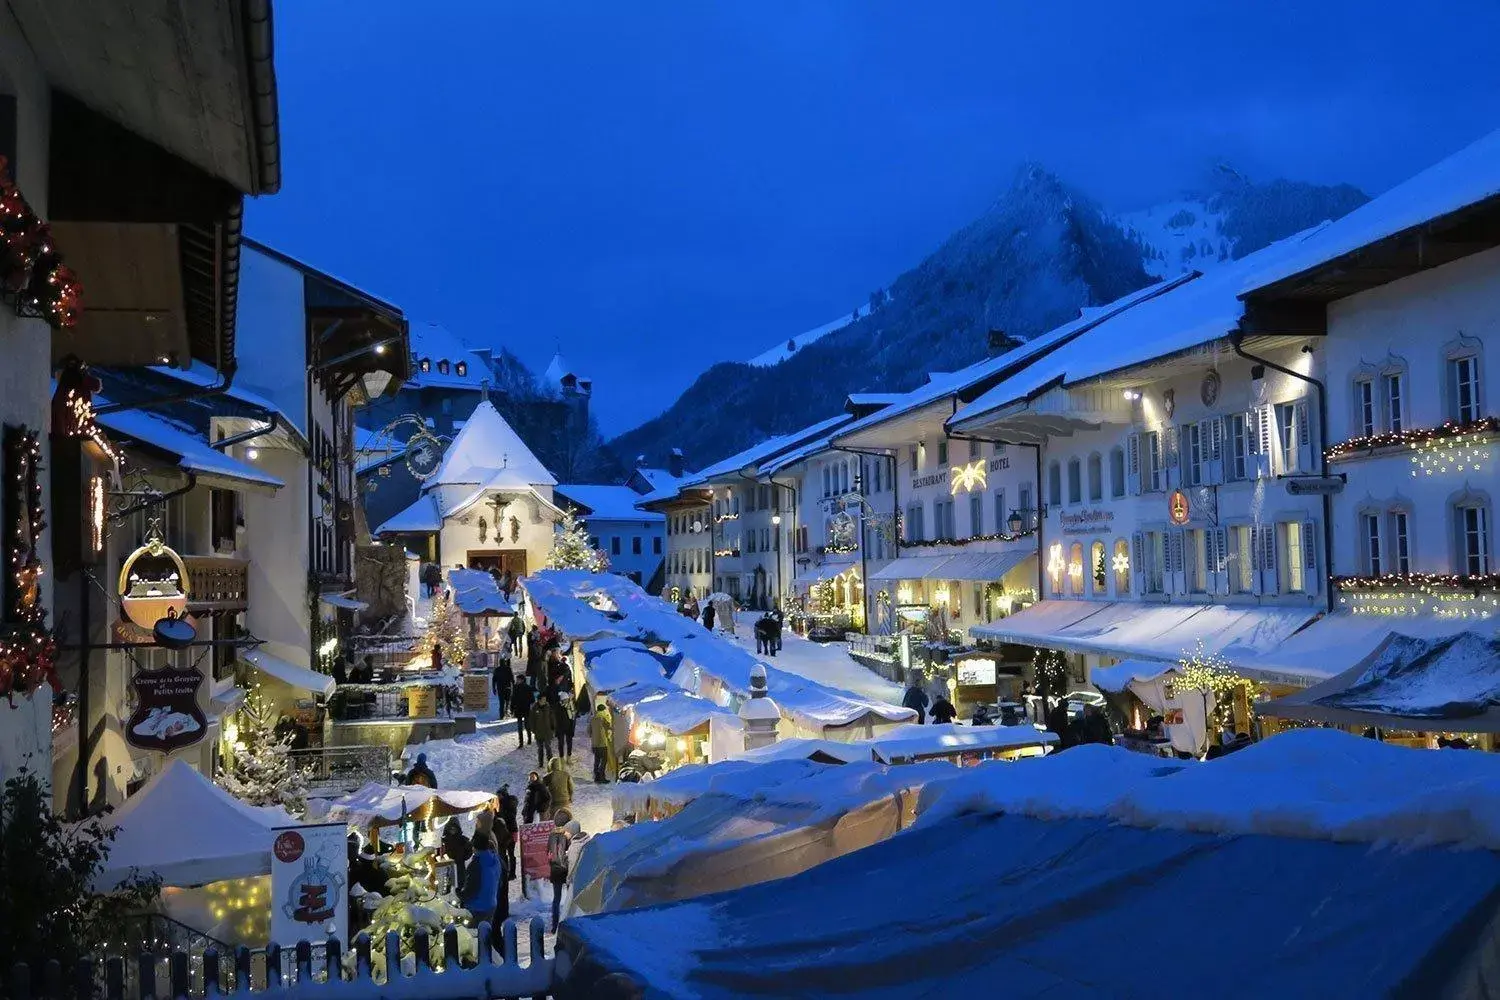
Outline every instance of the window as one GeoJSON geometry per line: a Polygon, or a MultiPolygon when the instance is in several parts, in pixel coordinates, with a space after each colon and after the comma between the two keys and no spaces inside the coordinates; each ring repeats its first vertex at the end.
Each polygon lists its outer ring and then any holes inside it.
{"type": "Polygon", "coordinates": [[[753,530],[749,533],[746,551],[752,553],[757,551],[757,533],[753,530]]]}
{"type": "Polygon", "coordinates": [[[1048,489],[1051,505],[1058,506],[1062,505],[1062,479],[1060,463],[1054,460],[1049,466],[1048,474],[1049,478],[1048,489]]]}
{"type": "Polygon", "coordinates": [[[1088,483],[1088,496],[1090,501],[1095,502],[1101,501],[1103,497],[1102,459],[1099,454],[1095,453],[1089,456],[1087,469],[1088,483]]]}
{"type": "Polygon", "coordinates": [[[1163,459],[1161,448],[1161,436],[1159,432],[1153,431],[1144,433],[1141,437],[1145,463],[1144,490],[1150,492],[1159,492],[1164,488],[1163,459]]]}
{"type": "Polygon", "coordinates": [[[1373,436],[1376,431],[1376,407],[1374,383],[1369,379],[1362,379],[1355,382],[1356,434],[1363,437],[1373,436]]]}
{"type": "Polygon", "coordinates": [[[919,504],[913,504],[907,508],[906,525],[906,541],[911,542],[924,541],[924,527],[923,522],[924,514],[923,507],[919,504]]]}
{"type": "Polygon", "coordinates": [[[1460,574],[1472,576],[1483,575],[1490,572],[1490,550],[1488,516],[1488,507],[1478,501],[1465,501],[1455,508],[1458,533],[1458,569],[1460,574]]]}
{"type": "Polygon", "coordinates": [[[643,552],[643,539],[639,536],[632,536],[632,554],[637,555],[641,555],[643,552]]]}
{"type": "Polygon", "coordinates": [[[1082,498],[1081,493],[1082,489],[1081,482],[1081,462],[1076,458],[1068,460],[1068,502],[1072,504],[1079,504],[1082,498]]]}
{"type": "Polygon", "coordinates": [[[968,456],[971,461],[981,457],[981,446],[979,441],[971,439],[968,443],[968,456]]]}
{"type": "Polygon", "coordinates": [[[1359,518],[1360,528],[1361,563],[1363,571],[1369,575],[1376,576],[1381,575],[1383,571],[1380,524],[1380,516],[1375,513],[1362,513],[1359,518]]]}
{"type": "Polygon", "coordinates": [[[917,445],[913,445],[909,447],[909,466],[914,475],[919,467],[919,450],[917,445]]]}
{"type": "Polygon", "coordinates": [[[440,373],[446,375],[449,371],[449,364],[448,360],[444,359],[438,362],[438,369],[440,373]]]}
{"type": "Polygon", "coordinates": [[[1089,563],[1085,570],[1091,578],[1093,592],[1097,595],[1107,595],[1108,579],[1108,571],[1105,544],[1101,541],[1094,541],[1090,547],[1089,563]]]}
{"type": "Polygon", "coordinates": [[[1166,545],[1164,531],[1145,532],[1145,562],[1143,568],[1145,593],[1159,594],[1164,592],[1166,545]]]}
{"type": "Polygon", "coordinates": [[[994,533],[1006,533],[1010,532],[1009,520],[1010,512],[1006,505],[1006,495],[1004,489],[998,489],[994,494],[995,526],[994,533]]]}
{"type": "Polygon", "coordinates": [[[1448,359],[1448,377],[1450,401],[1450,416],[1460,424],[1467,424],[1478,420],[1481,414],[1478,355],[1470,354],[1448,359]]]}
{"type": "Polygon", "coordinates": [[[1309,474],[1315,470],[1313,447],[1306,400],[1298,400],[1293,402],[1277,404],[1272,409],[1276,427],[1276,437],[1280,455],[1280,468],[1276,472],[1309,474]]]}
{"type": "Polygon", "coordinates": [[[1018,491],[1018,507],[1023,516],[1023,520],[1030,521],[1029,526],[1035,528],[1037,520],[1035,507],[1032,497],[1032,487],[1028,485],[1021,485],[1018,491]]]}
{"type": "Polygon", "coordinates": [[[1075,596],[1081,596],[1084,592],[1084,582],[1087,572],[1084,562],[1084,548],[1082,543],[1076,542],[1070,547],[1068,569],[1070,592],[1075,596]]]}
{"type": "Polygon", "coordinates": [[[1197,594],[1207,593],[1210,589],[1209,583],[1208,532],[1203,529],[1191,529],[1186,532],[1186,566],[1189,592],[1197,594]]]}
{"type": "Polygon", "coordinates": [[[1204,472],[1207,458],[1206,454],[1207,448],[1203,426],[1195,423],[1185,425],[1182,429],[1183,444],[1186,455],[1184,479],[1187,486],[1200,486],[1205,480],[1204,472]]]}
{"type": "Polygon", "coordinates": [[[591,549],[598,550],[600,547],[600,539],[596,536],[590,536],[589,541],[589,545],[591,549]]]}
{"type": "Polygon", "coordinates": [[[969,501],[970,537],[984,535],[983,518],[983,496],[976,493],[970,496],[969,501]]]}
{"type": "Polygon", "coordinates": [[[954,518],[954,510],[955,506],[953,500],[935,500],[933,504],[934,516],[934,525],[933,540],[950,540],[956,537],[954,518]]]}
{"type": "Polygon", "coordinates": [[[1310,542],[1304,531],[1304,525],[1300,522],[1282,522],[1278,527],[1278,553],[1282,566],[1286,567],[1286,574],[1282,582],[1283,593],[1306,593],[1306,580],[1304,570],[1304,546],[1310,542]]]}
{"type": "Polygon", "coordinates": [[[948,443],[947,439],[943,439],[938,442],[937,453],[937,464],[939,467],[948,465],[948,443]]]}
{"type": "Polygon", "coordinates": [[[993,448],[993,454],[997,456],[1002,456],[1006,454],[1006,444],[999,442],[995,442],[993,448]]]}
{"type": "Polygon", "coordinates": [[[1389,535],[1392,571],[1399,574],[1408,574],[1410,570],[1410,549],[1408,519],[1408,513],[1398,510],[1390,513],[1390,531],[1389,535]]]}
{"type": "Polygon", "coordinates": [[[1386,410],[1387,429],[1392,432],[1401,432],[1404,428],[1404,375],[1399,372],[1391,372],[1383,376],[1384,397],[1386,410]]]}
{"type": "Polygon", "coordinates": [[[1110,494],[1112,498],[1119,498],[1125,495],[1126,488],[1125,465],[1125,455],[1123,447],[1115,446],[1110,453],[1110,494]]]}
{"type": "Polygon", "coordinates": [[[1117,539],[1114,545],[1114,553],[1112,564],[1115,580],[1115,592],[1117,596],[1129,595],[1130,589],[1130,562],[1129,547],[1125,539],[1117,539]]]}
{"type": "Polygon", "coordinates": [[[611,555],[620,555],[622,551],[622,546],[621,539],[618,535],[611,538],[611,555]]]}
{"type": "Polygon", "coordinates": [[[1245,414],[1235,414],[1226,418],[1226,430],[1229,451],[1225,473],[1228,481],[1242,481],[1250,478],[1254,470],[1254,464],[1251,457],[1253,453],[1253,439],[1250,429],[1249,417],[1245,414]]]}

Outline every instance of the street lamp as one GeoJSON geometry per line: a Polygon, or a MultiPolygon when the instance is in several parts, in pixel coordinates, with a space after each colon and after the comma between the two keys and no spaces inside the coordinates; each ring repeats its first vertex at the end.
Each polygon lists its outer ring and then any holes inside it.
{"type": "Polygon", "coordinates": [[[1013,509],[1009,516],[1007,523],[1011,534],[1015,535],[1019,534],[1023,525],[1023,517],[1018,509],[1013,509]]]}
{"type": "Polygon", "coordinates": [[[779,526],[782,520],[780,513],[773,513],[771,520],[771,524],[779,526]]]}

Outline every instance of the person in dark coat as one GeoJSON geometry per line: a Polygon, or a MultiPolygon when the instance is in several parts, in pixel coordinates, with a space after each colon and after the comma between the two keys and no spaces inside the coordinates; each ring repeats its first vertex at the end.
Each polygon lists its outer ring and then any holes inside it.
{"type": "Polygon", "coordinates": [[[1113,742],[1113,734],[1107,718],[1104,713],[1099,707],[1090,705],[1086,710],[1082,724],[1082,733],[1080,742],[1096,743],[1110,746],[1113,742]]]}
{"type": "Polygon", "coordinates": [[[903,707],[913,709],[917,714],[917,724],[925,723],[926,712],[929,702],[929,698],[918,682],[913,680],[905,692],[902,702],[903,707]]]}
{"type": "Polygon", "coordinates": [[[419,753],[415,763],[405,777],[404,784],[411,786],[422,786],[436,790],[438,786],[435,774],[427,762],[426,753],[419,753]]]}
{"type": "Polygon", "coordinates": [[[522,810],[523,823],[530,824],[539,818],[545,818],[551,814],[551,795],[538,769],[529,773],[522,810]]]}
{"type": "Polygon", "coordinates": [[[783,615],[779,607],[773,613],[769,621],[769,637],[770,641],[769,654],[774,657],[778,654],[782,646],[783,615]]]}
{"type": "Polygon", "coordinates": [[[422,581],[426,589],[426,596],[434,598],[442,582],[442,573],[440,567],[435,563],[427,563],[422,572],[422,581]]]}
{"type": "Polygon", "coordinates": [[[763,613],[755,622],[753,626],[753,632],[756,642],[756,653],[762,655],[770,654],[770,631],[772,620],[768,613],[763,613]]]}
{"type": "Polygon", "coordinates": [[[930,713],[934,724],[951,724],[956,717],[958,713],[955,707],[945,696],[940,694],[932,704],[930,713]]]}
{"type": "Polygon", "coordinates": [[[702,619],[704,627],[711,632],[714,628],[716,612],[712,602],[706,602],[704,606],[702,619]]]}
{"type": "Polygon", "coordinates": [[[539,767],[545,767],[548,759],[554,755],[553,741],[556,730],[556,721],[552,701],[544,697],[536,701],[532,706],[528,717],[538,754],[539,767]]]}
{"type": "Polygon", "coordinates": [[[518,745],[524,747],[530,734],[530,714],[535,701],[535,694],[527,677],[515,677],[511,697],[511,709],[517,721],[518,745]]]}
{"type": "Polygon", "coordinates": [[[524,654],[523,642],[526,630],[519,614],[513,616],[507,628],[508,640],[512,655],[518,657],[524,654]]]}
{"type": "Polygon", "coordinates": [[[516,874],[516,840],[519,831],[518,822],[518,813],[519,803],[517,797],[510,791],[508,783],[502,783],[497,794],[499,802],[498,822],[495,827],[502,839],[503,854],[507,863],[506,881],[514,879],[516,874]]]}
{"type": "Polygon", "coordinates": [[[561,685],[554,688],[554,714],[559,756],[571,759],[574,739],[576,734],[577,716],[576,704],[569,685],[565,687],[561,685]]]}
{"type": "Polygon", "coordinates": [[[473,854],[473,848],[470,839],[464,833],[456,816],[449,819],[443,828],[441,842],[444,853],[456,864],[456,881],[462,881],[465,866],[473,854]]]}
{"type": "Polygon", "coordinates": [[[1059,749],[1065,749],[1071,746],[1076,742],[1070,721],[1066,701],[1059,700],[1055,706],[1047,713],[1046,720],[1047,729],[1052,732],[1058,737],[1059,749]]]}
{"type": "Polygon", "coordinates": [[[498,717],[502,719],[508,714],[508,708],[514,681],[509,658],[502,658],[496,665],[492,672],[492,689],[497,699],[498,705],[498,717]]]}

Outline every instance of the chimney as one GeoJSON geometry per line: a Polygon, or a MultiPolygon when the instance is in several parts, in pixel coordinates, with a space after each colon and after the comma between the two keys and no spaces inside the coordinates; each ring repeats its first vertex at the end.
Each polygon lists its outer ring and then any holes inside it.
{"type": "Polygon", "coordinates": [[[750,679],[751,697],[741,705],[738,714],[744,725],[745,750],[750,751],[777,742],[777,728],[781,715],[779,707],[768,695],[766,668],[763,664],[757,663],[751,669],[750,679]]]}
{"type": "Polygon", "coordinates": [[[1018,347],[1023,343],[1020,339],[1000,329],[993,328],[988,331],[987,343],[989,352],[993,354],[1002,354],[1018,347]]]}
{"type": "Polygon", "coordinates": [[[672,448],[668,460],[668,468],[669,474],[675,478],[681,478],[684,474],[684,461],[683,454],[680,448],[672,448]]]}

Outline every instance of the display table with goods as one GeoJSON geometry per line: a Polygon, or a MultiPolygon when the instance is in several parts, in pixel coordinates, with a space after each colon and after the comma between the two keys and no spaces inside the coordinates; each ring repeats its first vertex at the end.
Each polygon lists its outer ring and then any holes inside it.
{"type": "Polygon", "coordinates": [[[415,671],[399,675],[388,682],[340,684],[328,701],[329,715],[336,722],[414,718],[433,718],[462,710],[461,677],[456,671],[415,671]]]}

